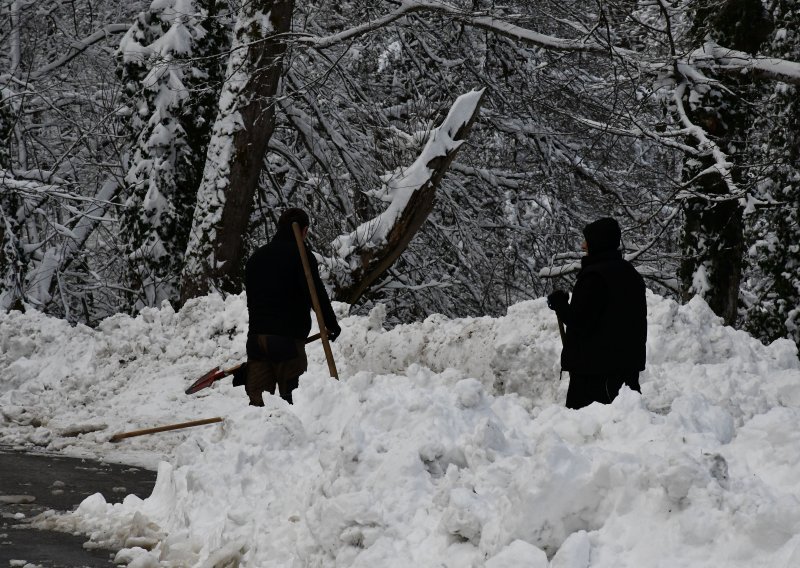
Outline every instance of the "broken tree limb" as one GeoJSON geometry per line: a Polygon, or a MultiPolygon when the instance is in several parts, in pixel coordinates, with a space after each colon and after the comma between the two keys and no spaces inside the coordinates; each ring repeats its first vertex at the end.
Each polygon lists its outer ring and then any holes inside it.
{"type": "Polygon", "coordinates": [[[427,219],[434,206],[437,189],[478,115],[484,92],[481,88],[458,97],[442,124],[431,132],[425,146],[413,164],[385,177],[384,185],[376,192],[382,200],[389,202],[384,212],[359,226],[352,233],[338,237],[332,244],[334,257],[324,259],[330,268],[330,277],[334,284],[334,298],[353,305],[390,268],[403,252],[427,219]]]}
{"type": "Polygon", "coordinates": [[[115,434],[108,440],[111,442],[117,442],[123,439],[133,437],[173,430],[191,427],[221,422],[224,421],[222,417],[211,418],[198,420],[161,426],[115,434]]]}

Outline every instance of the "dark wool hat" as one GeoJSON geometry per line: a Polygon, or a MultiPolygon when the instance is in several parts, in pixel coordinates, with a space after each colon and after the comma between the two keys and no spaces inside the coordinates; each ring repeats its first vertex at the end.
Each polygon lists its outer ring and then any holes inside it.
{"type": "Polygon", "coordinates": [[[600,252],[606,250],[616,250],[620,246],[621,231],[616,219],[606,217],[591,223],[582,230],[588,246],[588,250],[590,254],[600,252]]]}
{"type": "Polygon", "coordinates": [[[284,227],[291,231],[291,227],[294,222],[298,223],[301,229],[309,226],[310,222],[309,216],[304,210],[297,208],[287,208],[281,215],[278,221],[278,227],[284,227]]]}
{"type": "Polygon", "coordinates": [[[286,239],[294,238],[293,233],[292,224],[296,222],[298,223],[301,229],[309,227],[310,221],[308,214],[303,210],[298,208],[289,208],[282,213],[278,221],[276,235],[277,238],[286,239]]]}

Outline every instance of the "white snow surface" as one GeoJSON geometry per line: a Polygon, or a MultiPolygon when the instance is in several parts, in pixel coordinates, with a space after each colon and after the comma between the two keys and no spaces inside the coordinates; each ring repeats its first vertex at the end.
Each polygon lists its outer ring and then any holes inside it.
{"type": "Polygon", "coordinates": [[[302,376],[293,407],[268,395],[265,409],[248,407],[245,392],[225,379],[193,396],[183,390],[208,369],[243,359],[247,324],[246,298],[210,296],[189,302],[178,314],[168,306],[107,319],[96,329],[74,326],[32,311],[0,314],[0,442],[158,468],[158,479],[152,495],[144,500],[132,495],[113,505],[100,493],[87,498],[72,514],[45,513],[38,525],[87,534],[92,544],[118,548],[116,562],[134,567],[473,567],[504,568],[800,567],[800,364],[794,344],[782,339],[766,347],[745,333],[723,326],[700,298],[683,305],[648,293],[648,358],[641,395],[624,388],[615,403],[571,410],[562,407],[569,378],[559,379],[560,342],[554,316],[541,298],[512,306],[504,317],[449,319],[435,314],[424,321],[384,330],[381,306],[367,316],[345,316],[346,306],[337,304],[344,332],[332,346],[342,380],[328,378],[320,343],[309,345],[310,370],[302,376]],[[108,442],[113,433],[214,416],[224,417],[223,423],[108,442]]]}

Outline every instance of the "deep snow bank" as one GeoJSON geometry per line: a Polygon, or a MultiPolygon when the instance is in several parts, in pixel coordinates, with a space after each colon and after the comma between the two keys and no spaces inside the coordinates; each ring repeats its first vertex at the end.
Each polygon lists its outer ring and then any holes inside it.
{"type": "Polygon", "coordinates": [[[649,294],[648,369],[642,376],[643,396],[625,390],[614,404],[573,411],[561,407],[568,380],[558,381],[559,340],[554,318],[541,299],[513,306],[504,318],[447,319],[437,316],[384,331],[380,308],[369,316],[344,318],[342,338],[333,345],[342,381],[328,379],[318,344],[310,351],[311,369],[302,379],[293,408],[272,397],[266,409],[247,409],[243,391],[221,383],[193,398],[182,394],[189,380],[213,365],[237,360],[243,354],[246,313],[242,297],[200,299],[176,314],[167,308],[109,320],[98,329],[72,328],[35,314],[8,314],[0,319],[2,440],[153,463],[163,458],[153,496],[110,506],[100,494],[86,499],[74,515],[45,517],[42,524],[90,533],[93,542],[125,547],[118,557],[134,566],[370,566],[523,566],[568,568],[642,566],[800,566],[799,442],[800,365],[793,344],[785,340],[766,347],[744,333],[723,327],[701,300],[682,306],[649,294]],[[128,440],[121,449],[105,441],[111,432],[211,415],[225,415],[221,425],[128,440]]]}

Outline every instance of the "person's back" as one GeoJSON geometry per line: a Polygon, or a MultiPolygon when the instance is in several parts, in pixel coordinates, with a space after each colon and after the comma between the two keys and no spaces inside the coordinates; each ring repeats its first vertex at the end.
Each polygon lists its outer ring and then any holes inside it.
{"type": "MultiPolygon", "coordinates": [[[[247,361],[245,385],[251,406],[263,406],[263,392],[274,394],[277,386],[282,398],[292,404],[292,393],[299,383],[299,378],[307,369],[305,341],[310,331],[312,302],[299,245],[304,246],[310,222],[307,214],[299,209],[293,208],[285,211],[280,217],[275,237],[268,244],[257,249],[246,263],[245,280],[249,319],[247,343],[247,361]],[[300,228],[301,243],[298,242],[293,230],[294,223],[300,228]]],[[[307,255],[311,275],[329,340],[333,341],[341,331],[319,274],[316,261],[310,251],[307,255]]]]}
{"type": "Polygon", "coordinates": [[[645,368],[647,327],[646,320],[646,293],[643,279],[618,249],[620,242],[620,228],[614,219],[604,218],[588,225],[584,228],[585,241],[583,246],[586,253],[570,300],[565,292],[557,291],[548,296],[548,305],[554,309],[567,328],[561,358],[562,369],[571,373],[566,405],[571,408],[580,408],[594,402],[610,403],[624,383],[634,390],[640,391],[638,373],[645,368]]]}
{"type": "Polygon", "coordinates": [[[614,250],[586,256],[573,291],[573,304],[587,303],[592,306],[593,316],[580,321],[573,317],[573,325],[562,355],[562,368],[566,371],[582,373],[630,373],[643,371],[645,364],[646,322],[646,298],[644,281],[632,265],[623,258],[620,251],[614,250]]]}
{"type": "Polygon", "coordinates": [[[248,260],[245,272],[245,281],[249,318],[249,329],[252,334],[274,335],[305,339],[311,327],[311,302],[298,248],[293,235],[291,239],[277,236],[269,243],[259,248],[248,260]]]}

